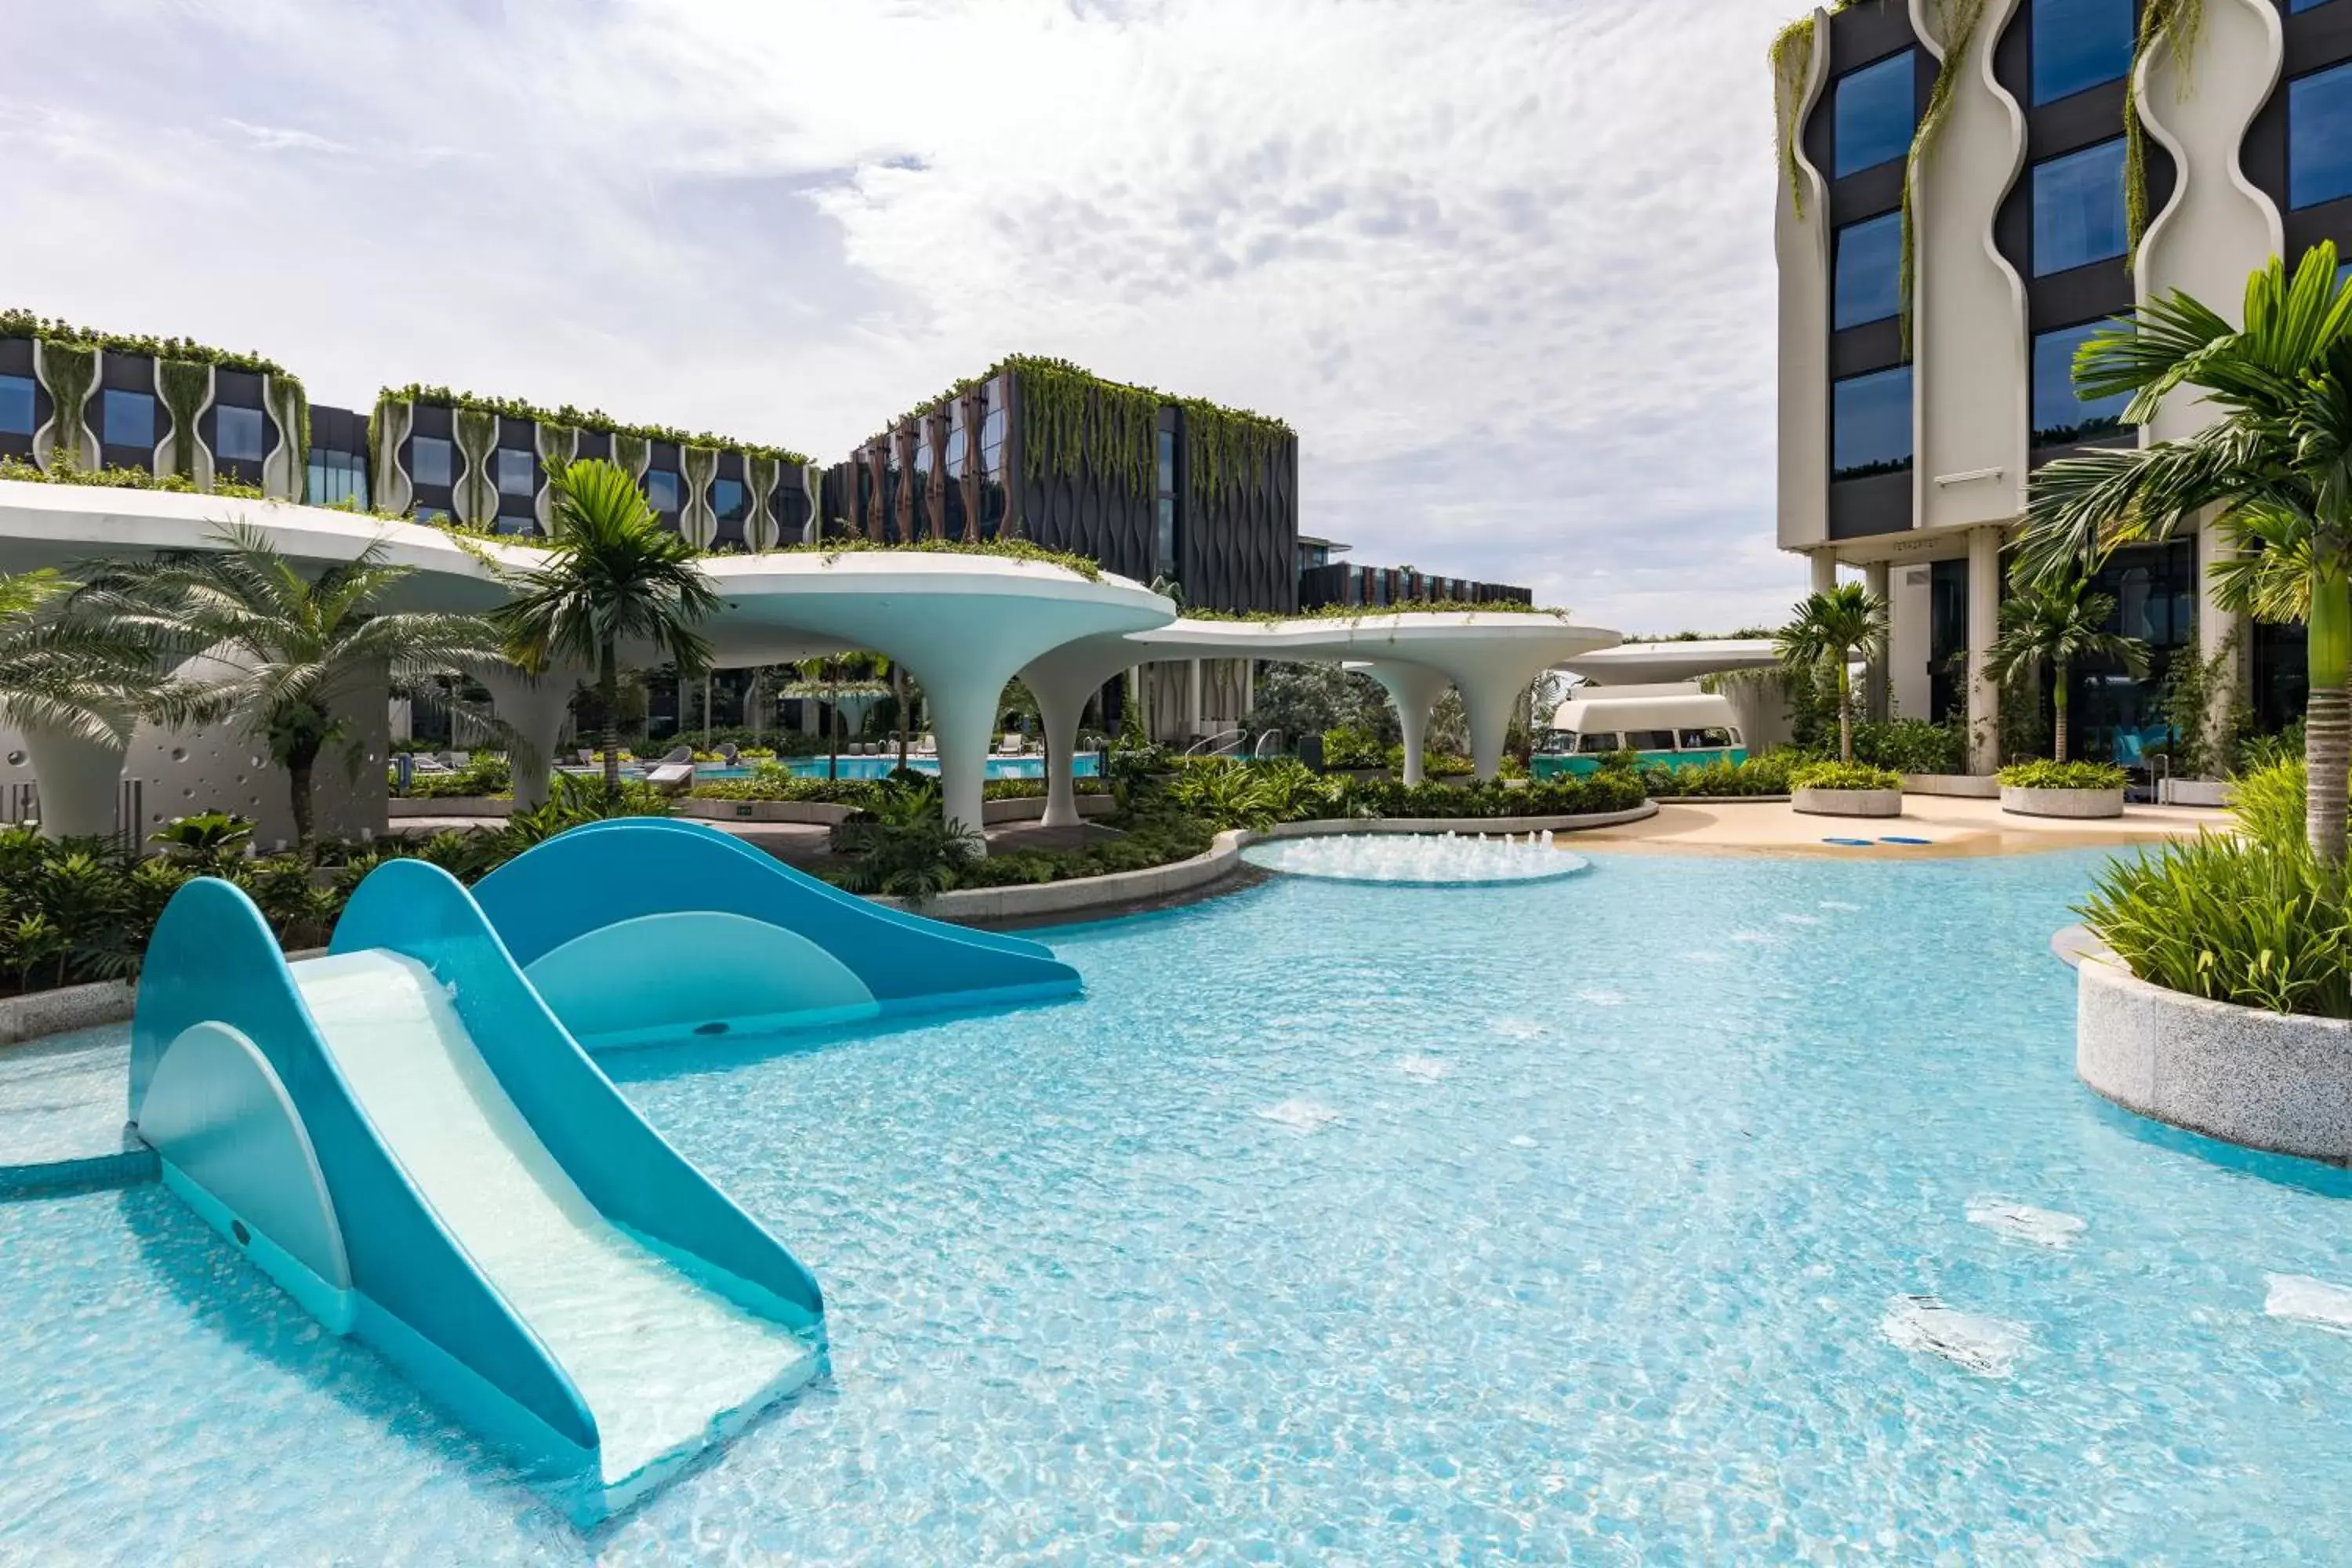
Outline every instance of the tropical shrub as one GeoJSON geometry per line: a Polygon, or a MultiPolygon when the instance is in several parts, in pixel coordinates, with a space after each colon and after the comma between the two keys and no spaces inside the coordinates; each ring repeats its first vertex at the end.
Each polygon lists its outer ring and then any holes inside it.
{"type": "Polygon", "coordinates": [[[2000,769],[1997,777],[2003,787],[2050,790],[2105,790],[2123,788],[2128,776],[2121,767],[2106,763],[2036,760],[2011,764],[2000,769]]]}
{"type": "Polygon", "coordinates": [[[1323,731],[1323,762],[1327,768],[1337,770],[1370,769],[1384,766],[1388,751],[1370,730],[1351,725],[1342,725],[1323,731]]]}
{"type": "Polygon", "coordinates": [[[253,820],[233,813],[215,811],[171,818],[164,827],[148,835],[148,842],[175,858],[197,866],[211,868],[245,854],[250,844],[255,826],[253,820]]]}
{"type": "Polygon", "coordinates": [[[920,903],[956,885],[959,875],[982,861],[982,847],[979,832],[947,820],[938,788],[927,783],[898,786],[882,793],[870,806],[835,826],[830,837],[833,849],[846,861],[836,876],[841,885],[853,892],[887,894],[920,903]]]}
{"type": "Polygon", "coordinates": [[[1792,771],[1789,778],[1791,789],[1843,790],[1847,791],[1901,790],[1901,774],[1884,767],[1857,763],[1820,762],[1808,763],[1792,771]]]}
{"type": "Polygon", "coordinates": [[[2299,756],[2242,775],[2236,782],[2231,810],[2240,830],[2255,842],[2279,850],[2305,847],[2305,820],[2306,810],[2307,768],[2299,756]]]}
{"type": "Polygon", "coordinates": [[[1916,718],[1900,718],[1884,721],[1861,721],[1853,726],[1854,760],[1904,773],[1950,774],[1966,772],[1967,735],[1962,726],[1916,718]]]}
{"type": "Polygon", "coordinates": [[[1759,754],[1737,763],[1722,760],[1684,766],[1653,766],[1640,771],[1643,791],[1654,799],[1665,799],[1679,796],[1746,796],[1788,795],[1790,773],[1806,760],[1801,753],[1786,749],[1759,754]]]}
{"type": "Polygon", "coordinates": [[[1213,842],[1213,831],[1200,818],[1160,809],[1120,819],[1120,837],[1066,851],[1023,851],[992,855],[957,872],[957,887],[987,887],[1041,883],[1147,868],[1192,858],[1207,851],[1213,842]]]}
{"type": "MultiPolygon", "coordinates": [[[[512,771],[507,757],[488,752],[472,752],[465,765],[447,773],[412,774],[406,797],[429,799],[512,795],[512,771]]],[[[391,775],[396,786],[396,771],[391,775]]]]}
{"type": "Polygon", "coordinates": [[[2283,1013],[2352,1018],[2352,916],[2346,879],[2302,847],[2202,835],[2194,841],[2170,843],[2155,854],[2114,860],[2098,875],[2091,897],[2077,909],[2086,925],[2144,981],[2189,994],[2283,1013]]]}

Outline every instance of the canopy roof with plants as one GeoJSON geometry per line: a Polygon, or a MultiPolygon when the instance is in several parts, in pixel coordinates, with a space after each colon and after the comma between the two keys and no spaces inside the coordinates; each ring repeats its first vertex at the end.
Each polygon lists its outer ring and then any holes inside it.
{"type": "Polygon", "coordinates": [[[597,409],[583,410],[567,403],[551,408],[515,398],[485,395],[442,386],[413,383],[401,387],[386,386],[379,392],[378,405],[390,402],[446,405],[454,409],[492,414],[507,418],[531,420],[534,424],[669,443],[683,447],[710,448],[801,466],[809,460],[804,454],[782,447],[751,442],[709,432],[691,433],[673,426],[625,423],[597,409]]]}
{"type": "Polygon", "coordinates": [[[976,376],[962,379],[889,423],[894,430],[1007,372],[1019,380],[1024,478],[1076,473],[1082,456],[1096,471],[1117,478],[1135,491],[1149,493],[1154,483],[1159,410],[1165,405],[1183,409],[1187,462],[1193,494],[1206,500],[1226,482],[1274,458],[1297,434],[1286,422],[1270,416],[1105,378],[1066,359],[1012,353],[976,376]]]}

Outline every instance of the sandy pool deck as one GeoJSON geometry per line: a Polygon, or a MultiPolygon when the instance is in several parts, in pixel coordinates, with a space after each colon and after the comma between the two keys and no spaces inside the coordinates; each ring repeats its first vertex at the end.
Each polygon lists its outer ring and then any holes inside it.
{"type": "Polygon", "coordinates": [[[1923,857],[1997,856],[2066,848],[2121,847],[2228,829],[2230,819],[2226,810],[2130,805],[2119,818],[2084,820],[2031,817],[2002,813],[1997,800],[1906,795],[1899,818],[1859,818],[1798,814],[1788,802],[1661,803],[1657,815],[1641,821],[1559,837],[1562,847],[1710,855],[1763,854],[1841,856],[1861,853],[1864,847],[1825,842],[1836,838],[1867,839],[1869,851],[1923,857]],[[1889,837],[1927,839],[1925,844],[1888,844],[1889,837]]]}

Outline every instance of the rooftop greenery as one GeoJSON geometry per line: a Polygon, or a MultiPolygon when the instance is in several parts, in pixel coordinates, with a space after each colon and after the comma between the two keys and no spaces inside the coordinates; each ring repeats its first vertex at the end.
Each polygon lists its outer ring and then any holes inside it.
{"type": "Polygon", "coordinates": [[[1039,546],[1020,538],[973,542],[956,540],[927,539],[902,542],[881,542],[856,537],[835,537],[810,543],[793,543],[766,553],[817,553],[829,564],[841,554],[870,552],[922,552],[991,556],[1050,565],[1070,570],[1089,581],[1100,581],[1102,567],[1090,558],[1039,546]]]}
{"type": "Polygon", "coordinates": [[[1076,473],[1081,453],[1089,455],[1097,470],[1116,477],[1136,492],[1149,494],[1153,487],[1159,409],[1168,404],[1183,409],[1187,464],[1193,493],[1205,500],[1227,480],[1269,459],[1297,433],[1280,418],[1142,385],[1111,381],[1065,359],[1013,353],[975,376],[961,380],[893,420],[887,429],[907,424],[1005,372],[1020,380],[1024,477],[1076,473]]]}
{"type": "Polygon", "coordinates": [[[240,372],[291,378],[280,364],[257,353],[226,350],[188,339],[110,332],[77,325],[59,318],[42,318],[26,309],[0,309],[0,337],[26,337],[116,353],[148,354],[159,360],[192,362],[240,372]]]}
{"type": "Polygon", "coordinates": [[[1496,613],[1528,616],[1547,616],[1565,622],[1570,612],[1565,608],[1540,606],[1515,600],[1471,602],[1444,600],[1391,605],[1384,606],[1327,605],[1287,612],[1262,611],[1242,612],[1188,607],[1181,614],[1186,620],[1276,624],[1299,620],[1325,620],[1354,622],[1413,614],[1436,613],[1496,613]]]}
{"type": "MultiPolygon", "coordinates": [[[[82,468],[61,450],[47,469],[22,458],[0,456],[0,480],[110,487],[178,493],[197,493],[198,488],[193,479],[177,473],[156,475],[144,468],[131,467],[82,468]]],[[[234,499],[262,500],[265,494],[260,488],[220,475],[208,493],[234,499]]]]}
{"type": "Polygon", "coordinates": [[[404,386],[382,388],[378,400],[446,405],[454,409],[481,412],[542,424],[689,447],[725,450],[795,464],[804,464],[809,460],[803,454],[781,447],[753,443],[708,432],[690,433],[677,427],[624,423],[597,409],[583,410],[568,404],[551,408],[514,398],[491,396],[414,382],[404,386]]]}

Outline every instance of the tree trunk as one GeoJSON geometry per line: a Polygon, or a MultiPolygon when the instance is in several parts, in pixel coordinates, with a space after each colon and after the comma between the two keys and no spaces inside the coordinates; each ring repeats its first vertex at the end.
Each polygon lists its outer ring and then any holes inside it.
{"type": "Polygon", "coordinates": [[[2306,837],[2313,853],[2325,866],[2340,867],[2347,855],[2347,764],[2352,764],[2352,693],[2347,690],[2347,665],[2352,663],[2352,586],[2340,568],[2313,576],[2306,656],[2310,688],[2306,709],[2306,837]]]}
{"type": "Polygon", "coordinates": [[[289,756],[287,763],[290,783],[290,799],[297,850],[308,849],[313,836],[312,784],[316,747],[299,749],[289,756]]]}
{"type": "Polygon", "coordinates": [[[2053,709],[2053,759],[2062,764],[2067,761],[2069,698],[2066,664],[2059,663],[2054,666],[2053,709]]]}
{"type": "Polygon", "coordinates": [[[615,644],[608,640],[601,647],[599,654],[598,686],[601,711],[600,733],[604,792],[608,803],[617,803],[621,794],[617,715],[618,699],[618,677],[615,644]]]}
{"type": "Polygon", "coordinates": [[[836,667],[828,676],[828,717],[827,723],[829,744],[828,780],[837,780],[839,751],[843,734],[841,717],[837,703],[838,671],[836,667]]]}
{"type": "Polygon", "coordinates": [[[1853,762],[1853,741],[1850,697],[1850,671],[1845,655],[1842,652],[1837,656],[1836,675],[1836,689],[1839,724],[1841,762],[1850,765],[1853,762]]]}

